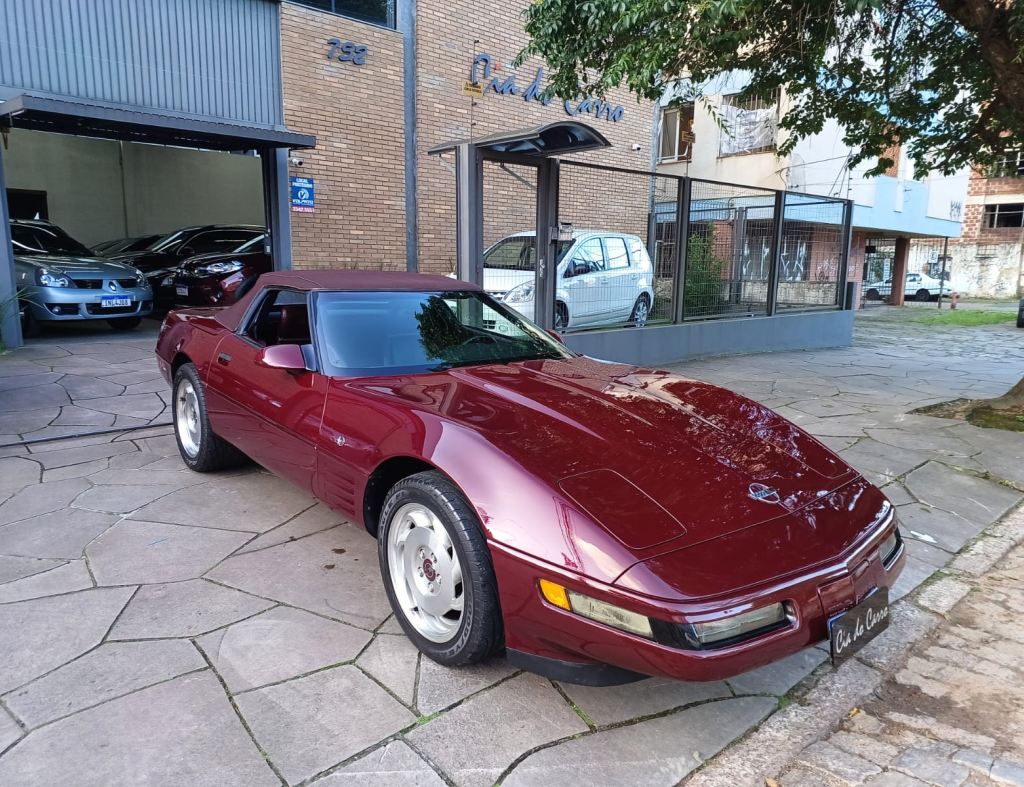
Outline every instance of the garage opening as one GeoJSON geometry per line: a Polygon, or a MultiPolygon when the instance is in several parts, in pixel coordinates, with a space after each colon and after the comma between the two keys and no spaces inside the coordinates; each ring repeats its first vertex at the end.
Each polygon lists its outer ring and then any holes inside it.
{"type": "Polygon", "coordinates": [[[187,119],[25,94],[0,105],[0,280],[11,281],[10,294],[0,293],[0,301],[10,304],[4,318],[4,341],[16,347],[15,327],[26,337],[89,336],[103,341],[115,332],[157,331],[158,318],[175,305],[225,305],[243,294],[261,272],[290,267],[289,248],[287,162],[288,150],[313,146],[314,138],[280,129],[187,119]]]}

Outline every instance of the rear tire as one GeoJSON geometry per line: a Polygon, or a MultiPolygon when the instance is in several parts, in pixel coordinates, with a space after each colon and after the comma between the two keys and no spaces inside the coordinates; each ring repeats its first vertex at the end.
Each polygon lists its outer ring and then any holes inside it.
{"type": "Polygon", "coordinates": [[[208,419],[204,388],[194,365],[186,362],[175,372],[173,386],[172,411],[176,441],[183,461],[192,470],[198,472],[211,472],[236,466],[244,461],[244,455],[213,432],[208,419]]]}
{"type": "Polygon", "coordinates": [[[865,294],[865,299],[875,301],[880,299],[880,294],[878,290],[874,288],[870,288],[865,294]]]}
{"type": "Polygon", "coordinates": [[[498,591],[489,550],[476,514],[454,484],[438,471],[428,471],[412,475],[395,484],[388,493],[381,511],[378,550],[382,580],[396,618],[411,641],[428,657],[441,664],[453,666],[473,664],[488,658],[503,647],[503,630],[498,591]]]}
{"type": "Polygon", "coordinates": [[[129,317],[125,318],[109,319],[107,321],[111,328],[117,332],[132,330],[136,328],[141,324],[142,318],[140,317],[129,317]]]}
{"type": "Polygon", "coordinates": [[[630,323],[635,327],[640,328],[645,326],[650,316],[650,305],[647,294],[643,293],[637,299],[630,316],[630,323]]]}

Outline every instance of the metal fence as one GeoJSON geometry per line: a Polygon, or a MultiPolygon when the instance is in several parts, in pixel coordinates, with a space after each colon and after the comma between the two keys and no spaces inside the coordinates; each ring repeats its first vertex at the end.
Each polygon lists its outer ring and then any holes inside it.
{"type": "Polygon", "coordinates": [[[561,161],[558,197],[559,236],[554,309],[556,327],[569,331],[663,324],[684,321],[768,316],[784,312],[842,308],[850,233],[851,205],[847,200],[567,161],[561,161]]]}

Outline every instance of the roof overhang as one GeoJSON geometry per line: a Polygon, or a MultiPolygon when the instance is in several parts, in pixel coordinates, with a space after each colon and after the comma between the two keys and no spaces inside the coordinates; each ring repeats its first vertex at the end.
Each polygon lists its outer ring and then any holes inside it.
{"type": "Polygon", "coordinates": [[[574,121],[561,121],[509,132],[504,132],[478,138],[453,141],[429,149],[429,155],[438,155],[468,144],[485,153],[515,154],[539,157],[546,157],[610,147],[608,140],[596,130],[586,124],[574,121]]]}
{"type": "Polygon", "coordinates": [[[222,150],[243,150],[273,148],[303,149],[315,147],[315,136],[296,133],[280,127],[207,120],[123,107],[94,101],[53,97],[23,93],[0,104],[0,128],[21,128],[82,136],[150,143],[182,147],[222,150]]]}

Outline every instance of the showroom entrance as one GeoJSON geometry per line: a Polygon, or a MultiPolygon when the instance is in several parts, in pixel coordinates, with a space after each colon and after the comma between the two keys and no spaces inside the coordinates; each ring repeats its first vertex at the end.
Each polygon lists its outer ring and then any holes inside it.
{"type": "Polygon", "coordinates": [[[71,280],[73,290],[108,281],[115,292],[87,296],[97,303],[79,304],[66,294],[33,296],[39,273],[18,260],[38,261],[48,251],[41,231],[57,231],[37,221],[47,221],[104,261],[120,262],[141,269],[154,293],[154,314],[174,303],[173,270],[184,260],[198,254],[252,250],[263,253],[265,263],[279,269],[290,267],[287,177],[287,150],[313,146],[313,138],[283,130],[246,127],[108,107],[97,103],[22,94],[0,104],[0,221],[0,301],[9,305],[3,311],[4,344],[17,347],[22,327],[34,332],[80,316],[107,317],[113,327],[131,327],[148,307],[143,295],[134,295],[115,274],[86,281],[71,280]],[[36,247],[36,238],[43,237],[42,250],[36,247]]]}

